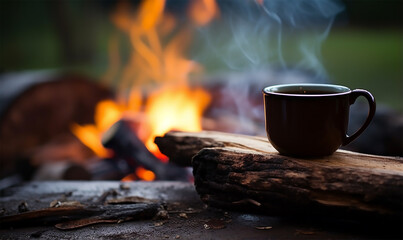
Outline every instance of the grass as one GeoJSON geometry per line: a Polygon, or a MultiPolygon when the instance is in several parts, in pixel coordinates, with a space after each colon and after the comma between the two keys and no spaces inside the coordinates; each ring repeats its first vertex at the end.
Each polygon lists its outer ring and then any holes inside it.
{"type": "Polygon", "coordinates": [[[401,31],[397,30],[373,30],[351,29],[349,30],[333,30],[323,45],[322,52],[324,63],[329,75],[336,83],[345,85],[351,88],[363,88],[369,90],[375,97],[378,103],[386,104],[403,113],[403,35],[401,31]]]}

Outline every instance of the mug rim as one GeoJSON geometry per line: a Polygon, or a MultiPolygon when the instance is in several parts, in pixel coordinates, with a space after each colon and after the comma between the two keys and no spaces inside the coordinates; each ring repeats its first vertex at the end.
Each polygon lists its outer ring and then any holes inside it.
{"type": "Polygon", "coordinates": [[[268,95],[288,96],[309,97],[314,97],[335,96],[347,94],[351,92],[351,89],[347,87],[340,85],[328,84],[306,83],[297,83],[295,84],[282,84],[270,86],[266,87],[262,89],[263,94],[268,95]],[[322,88],[329,89],[331,88],[334,93],[312,94],[287,93],[281,92],[277,92],[282,88],[298,88],[295,90],[302,90],[299,88],[305,88],[303,87],[312,89],[313,88],[322,88]]]}

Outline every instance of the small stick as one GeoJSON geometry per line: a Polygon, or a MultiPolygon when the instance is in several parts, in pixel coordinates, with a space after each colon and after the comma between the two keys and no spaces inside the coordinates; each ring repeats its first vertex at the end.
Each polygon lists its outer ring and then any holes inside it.
{"type": "Polygon", "coordinates": [[[144,204],[118,205],[94,206],[78,206],[68,207],[48,208],[7,216],[0,217],[0,228],[11,227],[21,227],[29,224],[29,226],[36,225],[40,225],[48,223],[60,223],[68,221],[65,225],[59,225],[61,229],[71,229],[88,225],[100,222],[106,222],[102,220],[111,220],[108,222],[113,222],[112,220],[116,220],[116,222],[138,219],[149,219],[153,217],[157,214],[160,205],[156,203],[144,204]],[[77,221],[78,218],[81,221],[77,221]]]}
{"type": "Polygon", "coordinates": [[[54,207],[37,210],[25,212],[13,215],[6,216],[0,217],[0,228],[8,227],[12,226],[13,227],[23,226],[28,223],[39,224],[46,222],[60,221],[65,220],[68,218],[72,219],[86,216],[87,217],[100,212],[101,210],[99,209],[85,208],[81,206],[71,206],[67,207],[62,207],[54,208],[54,207]]]}
{"type": "Polygon", "coordinates": [[[117,207],[113,207],[107,206],[105,208],[106,211],[100,215],[82,219],[74,220],[62,223],[55,224],[55,227],[62,230],[69,230],[78,228],[99,223],[120,223],[125,221],[136,220],[142,219],[140,220],[150,219],[154,217],[157,213],[160,206],[159,204],[137,204],[133,205],[128,205],[130,206],[121,205],[117,207]]]}

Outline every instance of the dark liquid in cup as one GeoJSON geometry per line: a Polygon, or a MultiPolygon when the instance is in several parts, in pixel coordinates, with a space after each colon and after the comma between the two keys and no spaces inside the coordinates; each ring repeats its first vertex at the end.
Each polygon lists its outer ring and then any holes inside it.
{"type": "Polygon", "coordinates": [[[292,91],[280,91],[277,93],[290,94],[297,94],[310,95],[314,95],[331,94],[335,94],[339,92],[332,91],[314,90],[294,90],[292,91]]]}

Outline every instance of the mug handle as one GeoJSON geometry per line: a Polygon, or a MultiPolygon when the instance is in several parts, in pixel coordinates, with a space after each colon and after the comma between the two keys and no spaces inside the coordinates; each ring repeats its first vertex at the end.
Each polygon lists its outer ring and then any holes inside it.
{"type": "Polygon", "coordinates": [[[357,89],[350,92],[349,101],[350,105],[354,104],[356,100],[359,96],[361,96],[365,97],[368,102],[369,106],[369,112],[367,117],[364,123],[355,133],[350,136],[346,134],[343,140],[342,146],[343,144],[343,146],[348,144],[358,137],[368,126],[373,118],[376,110],[376,106],[375,99],[370,92],[367,91],[362,89],[357,89]]]}

